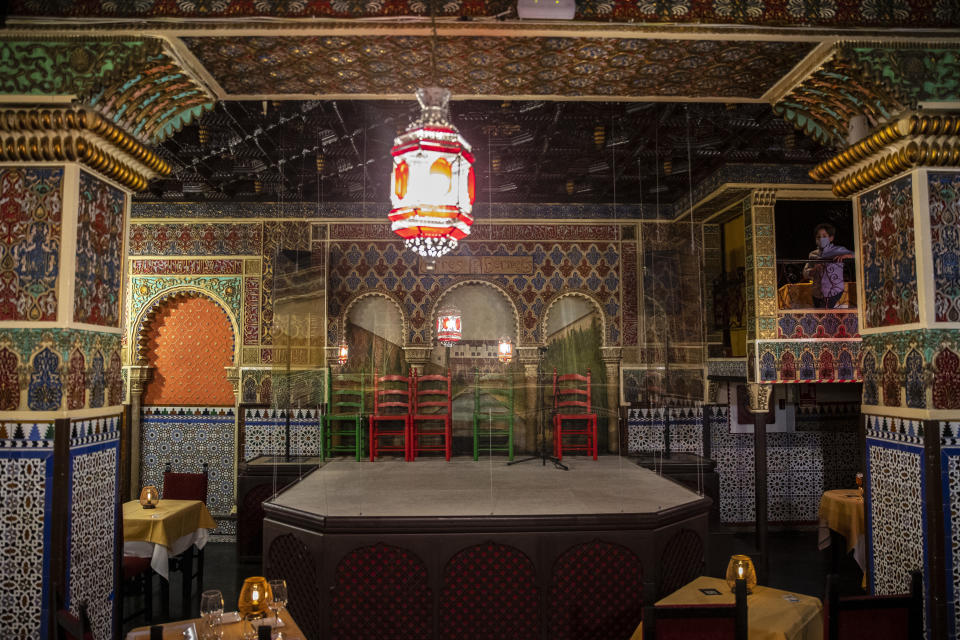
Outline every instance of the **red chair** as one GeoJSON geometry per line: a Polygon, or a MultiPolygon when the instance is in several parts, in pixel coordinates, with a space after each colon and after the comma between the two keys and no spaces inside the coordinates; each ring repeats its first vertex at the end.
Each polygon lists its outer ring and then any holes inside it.
{"type": "Polygon", "coordinates": [[[444,451],[446,461],[450,461],[452,434],[451,374],[448,368],[446,375],[418,375],[413,371],[414,409],[411,418],[411,455],[414,460],[419,452],[444,451]],[[423,437],[429,440],[425,445],[422,441],[423,437]],[[438,436],[441,441],[437,443],[438,436]]]}
{"type": "Polygon", "coordinates": [[[564,451],[583,451],[597,460],[597,415],[591,411],[591,374],[588,368],[586,376],[575,374],[567,374],[559,375],[554,369],[553,384],[553,399],[554,456],[562,460],[564,451]],[[564,437],[573,437],[573,442],[564,442],[564,437]]]}
{"type": "MultiPolygon", "coordinates": [[[[204,462],[200,473],[192,473],[172,472],[171,463],[167,461],[163,477],[162,497],[166,499],[187,500],[199,500],[206,505],[208,490],[208,463],[204,462]]],[[[197,581],[198,593],[203,592],[204,564],[204,550],[192,546],[181,554],[170,559],[170,571],[177,570],[183,572],[183,582],[182,597],[185,608],[191,600],[191,589],[194,577],[197,581]],[[192,570],[196,560],[196,573],[192,570]]]]}
{"type": "Polygon", "coordinates": [[[746,584],[744,580],[737,580],[734,605],[658,605],[645,607],[643,614],[643,640],[748,640],[748,618],[746,584]]]}
{"type": "Polygon", "coordinates": [[[393,451],[403,451],[404,459],[408,461],[412,459],[410,434],[411,428],[411,380],[409,376],[391,375],[374,377],[374,413],[369,416],[369,435],[370,461],[374,461],[380,452],[393,451]],[[389,439],[387,444],[381,444],[381,439],[389,439]],[[398,438],[402,444],[396,444],[398,438]]]}
{"type": "Polygon", "coordinates": [[[828,575],[824,613],[824,640],[853,640],[887,638],[895,638],[905,640],[920,640],[923,636],[923,606],[922,579],[920,571],[912,571],[910,594],[894,595],[839,597],[839,575],[833,574],[828,575]]]}
{"type": "Polygon", "coordinates": [[[87,604],[85,600],[79,602],[77,616],[63,606],[62,598],[58,596],[57,601],[58,606],[56,616],[56,640],[94,640],[91,623],[87,611],[87,604]]]}

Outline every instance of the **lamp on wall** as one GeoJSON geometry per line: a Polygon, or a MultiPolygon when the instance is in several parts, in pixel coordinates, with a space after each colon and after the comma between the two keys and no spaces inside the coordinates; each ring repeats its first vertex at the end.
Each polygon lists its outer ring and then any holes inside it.
{"type": "Polygon", "coordinates": [[[731,591],[735,591],[737,579],[744,579],[746,583],[747,593],[751,593],[757,584],[757,577],[755,568],[750,557],[746,555],[738,554],[731,556],[726,572],[725,580],[730,587],[731,591]]]}
{"type": "Polygon", "coordinates": [[[344,339],[339,343],[338,350],[337,361],[340,366],[344,366],[347,362],[349,354],[349,348],[347,343],[344,339]]]}
{"type": "Polygon", "coordinates": [[[460,341],[462,335],[461,318],[460,311],[454,307],[447,307],[437,312],[437,336],[439,344],[446,347],[451,347],[460,341]]]}
{"type": "Polygon", "coordinates": [[[502,337],[499,342],[498,347],[498,360],[502,363],[506,364],[512,360],[513,350],[513,346],[509,337],[502,337]]]}

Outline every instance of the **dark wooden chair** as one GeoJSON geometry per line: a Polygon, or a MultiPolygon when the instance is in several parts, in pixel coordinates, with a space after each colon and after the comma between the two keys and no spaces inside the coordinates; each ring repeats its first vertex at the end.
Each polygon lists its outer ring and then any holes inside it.
{"type": "Polygon", "coordinates": [[[554,454],[561,461],[565,451],[582,451],[596,460],[598,455],[597,436],[597,415],[592,411],[591,396],[591,374],[588,368],[586,375],[574,374],[559,374],[554,369],[553,384],[553,400],[554,454]],[[564,440],[572,436],[573,440],[564,440]]]}
{"type": "Polygon", "coordinates": [[[63,606],[62,598],[58,596],[57,601],[56,624],[56,640],[94,640],[92,629],[87,610],[87,603],[84,599],[78,605],[78,614],[74,614],[63,606]]]}
{"type": "MultiPolygon", "coordinates": [[[[122,624],[132,620],[143,613],[148,624],[152,624],[153,616],[153,570],[151,566],[151,558],[134,556],[123,554],[121,565],[121,587],[118,605],[119,617],[122,624]],[[134,594],[144,597],[144,608],[126,614],[124,610],[125,594],[134,594]]],[[[123,520],[121,516],[120,521],[120,537],[123,541],[123,520]]]]}
{"type": "Polygon", "coordinates": [[[923,600],[921,571],[912,571],[910,594],[893,595],[839,597],[839,575],[830,573],[827,580],[824,614],[824,640],[875,640],[879,638],[895,638],[903,640],[920,640],[923,636],[923,600]]]}
{"type": "Polygon", "coordinates": [[[657,605],[645,607],[643,615],[643,640],[748,640],[748,619],[746,582],[738,579],[735,590],[735,605],[657,605]]]}
{"type": "Polygon", "coordinates": [[[452,440],[452,417],[451,374],[449,368],[445,375],[419,375],[412,371],[413,401],[413,410],[410,418],[411,440],[411,459],[415,459],[418,453],[436,451],[443,452],[446,460],[450,461],[452,440]]]}
{"type": "MultiPolygon", "coordinates": [[[[204,462],[200,473],[173,472],[169,460],[165,466],[163,477],[162,499],[189,500],[198,500],[206,504],[208,488],[208,463],[204,462]]],[[[193,545],[180,555],[170,558],[170,571],[179,570],[183,575],[183,586],[182,595],[184,604],[190,602],[191,591],[193,580],[197,580],[197,593],[201,593],[203,589],[204,569],[204,549],[198,549],[193,545]],[[196,565],[196,571],[192,568],[196,565]]]]}
{"type": "Polygon", "coordinates": [[[392,451],[402,451],[406,461],[412,460],[411,431],[411,378],[407,376],[395,375],[374,376],[374,413],[369,416],[369,439],[370,461],[374,461],[381,452],[392,451]]]}

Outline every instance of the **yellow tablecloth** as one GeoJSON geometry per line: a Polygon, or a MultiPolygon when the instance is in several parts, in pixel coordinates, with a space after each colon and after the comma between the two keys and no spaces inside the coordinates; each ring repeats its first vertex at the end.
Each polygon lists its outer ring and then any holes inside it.
{"type": "Polygon", "coordinates": [[[824,492],[820,502],[819,515],[819,549],[826,549],[831,543],[829,530],[833,530],[845,537],[847,552],[853,551],[854,557],[864,574],[864,587],[866,574],[865,539],[865,526],[864,503],[857,489],[838,489],[824,492]]]}
{"type": "MultiPolygon", "coordinates": [[[[748,637],[752,640],[821,640],[823,632],[822,602],[817,598],[757,585],[748,597],[748,637]]],[[[660,600],[656,604],[673,605],[734,604],[735,597],[724,579],[702,576],[660,600]],[[706,595],[699,590],[711,588],[719,591],[721,595],[706,595]]],[[[642,640],[642,622],[632,636],[630,640],[642,640]]]]}
{"type": "MultiPolygon", "coordinates": [[[[163,640],[184,640],[183,631],[193,624],[201,638],[202,622],[199,618],[182,621],[172,622],[162,625],[164,629],[163,640]]],[[[280,618],[283,625],[276,630],[282,631],[285,640],[304,640],[305,636],[287,610],[283,609],[280,614],[280,618]]],[[[235,622],[222,625],[223,632],[222,640],[242,640],[242,622],[235,622]]],[[[126,640],[149,640],[149,626],[143,626],[131,630],[126,636],[126,640]]]]}
{"type": "Polygon", "coordinates": [[[196,500],[184,500],[162,499],[154,509],[143,509],[137,500],[124,503],[123,510],[124,542],[144,541],[169,547],[177,540],[200,529],[216,529],[216,524],[203,502],[196,500]]]}
{"type": "MultiPolygon", "coordinates": [[[[814,287],[813,283],[804,283],[783,285],[777,290],[778,306],[779,310],[800,309],[814,309],[814,301],[813,297],[814,287]]],[[[844,292],[836,305],[837,308],[856,308],[857,301],[856,296],[856,282],[846,282],[844,292]]]]}

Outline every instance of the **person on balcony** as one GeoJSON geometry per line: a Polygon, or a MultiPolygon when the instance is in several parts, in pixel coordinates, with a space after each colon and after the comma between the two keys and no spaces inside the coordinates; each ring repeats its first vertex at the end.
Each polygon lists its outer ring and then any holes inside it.
{"type": "Polygon", "coordinates": [[[843,260],[855,257],[854,253],[848,248],[833,244],[836,231],[834,226],[828,223],[821,223],[815,227],[814,235],[817,248],[809,253],[808,258],[814,260],[832,260],[832,262],[823,262],[809,263],[804,266],[804,277],[810,278],[814,285],[813,290],[814,306],[819,308],[833,309],[844,294],[843,260]]]}

